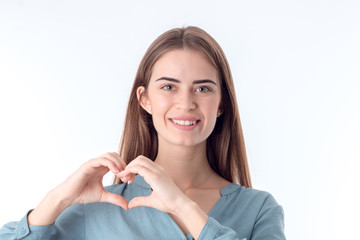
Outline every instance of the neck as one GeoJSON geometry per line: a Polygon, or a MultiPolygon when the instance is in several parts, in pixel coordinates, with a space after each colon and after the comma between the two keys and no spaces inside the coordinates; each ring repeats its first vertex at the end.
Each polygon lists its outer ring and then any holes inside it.
{"type": "Polygon", "coordinates": [[[155,160],[156,163],[165,168],[166,171],[181,190],[185,191],[190,188],[194,188],[199,187],[204,184],[213,172],[208,162],[206,155],[206,142],[200,143],[199,145],[190,147],[184,146],[176,146],[163,143],[159,142],[158,154],[155,160]]]}

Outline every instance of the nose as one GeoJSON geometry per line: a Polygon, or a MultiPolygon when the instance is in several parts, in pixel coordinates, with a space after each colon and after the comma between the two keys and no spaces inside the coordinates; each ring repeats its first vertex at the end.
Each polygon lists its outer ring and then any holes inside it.
{"type": "Polygon", "coordinates": [[[183,110],[188,111],[195,109],[197,105],[196,104],[195,99],[192,93],[187,92],[183,92],[185,93],[178,94],[176,101],[176,108],[179,109],[183,110]]]}

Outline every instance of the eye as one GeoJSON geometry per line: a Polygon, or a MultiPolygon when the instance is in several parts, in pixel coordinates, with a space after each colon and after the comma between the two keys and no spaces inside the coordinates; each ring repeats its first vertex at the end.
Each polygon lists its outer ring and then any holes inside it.
{"type": "Polygon", "coordinates": [[[202,87],[198,87],[196,90],[196,92],[211,92],[211,89],[209,87],[203,86],[202,87]]]}
{"type": "Polygon", "coordinates": [[[163,90],[168,91],[172,91],[176,90],[176,87],[172,85],[168,85],[170,84],[166,85],[165,85],[161,87],[163,90]]]}

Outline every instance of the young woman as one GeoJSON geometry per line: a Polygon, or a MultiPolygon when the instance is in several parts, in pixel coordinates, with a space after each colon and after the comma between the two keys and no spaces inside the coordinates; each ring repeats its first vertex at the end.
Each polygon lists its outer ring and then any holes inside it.
{"type": "Polygon", "coordinates": [[[265,192],[252,189],[239,115],[230,68],[223,52],[215,40],[202,29],[196,27],[175,28],[163,34],[154,41],[145,54],[140,64],[131,93],[119,153],[106,153],[85,163],[65,181],[47,194],[40,204],[20,221],[7,224],[0,231],[0,239],[52,239],[56,240],[125,239],[256,239],[285,239],[283,229],[283,211],[271,195],[265,192]],[[102,184],[102,178],[109,170],[115,174],[115,184],[104,188],[102,184]]]}

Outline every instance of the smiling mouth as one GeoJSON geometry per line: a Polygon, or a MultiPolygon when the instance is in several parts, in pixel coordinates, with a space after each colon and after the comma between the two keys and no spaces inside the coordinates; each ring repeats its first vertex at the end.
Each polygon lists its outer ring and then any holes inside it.
{"type": "Polygon", "coordinates": [[[171,121],[178,125],[186,126],[190,126],[194,125],[200,121],[200,120],[191,121],[187,120],[177,120],[171,119],[171,121]]]}

